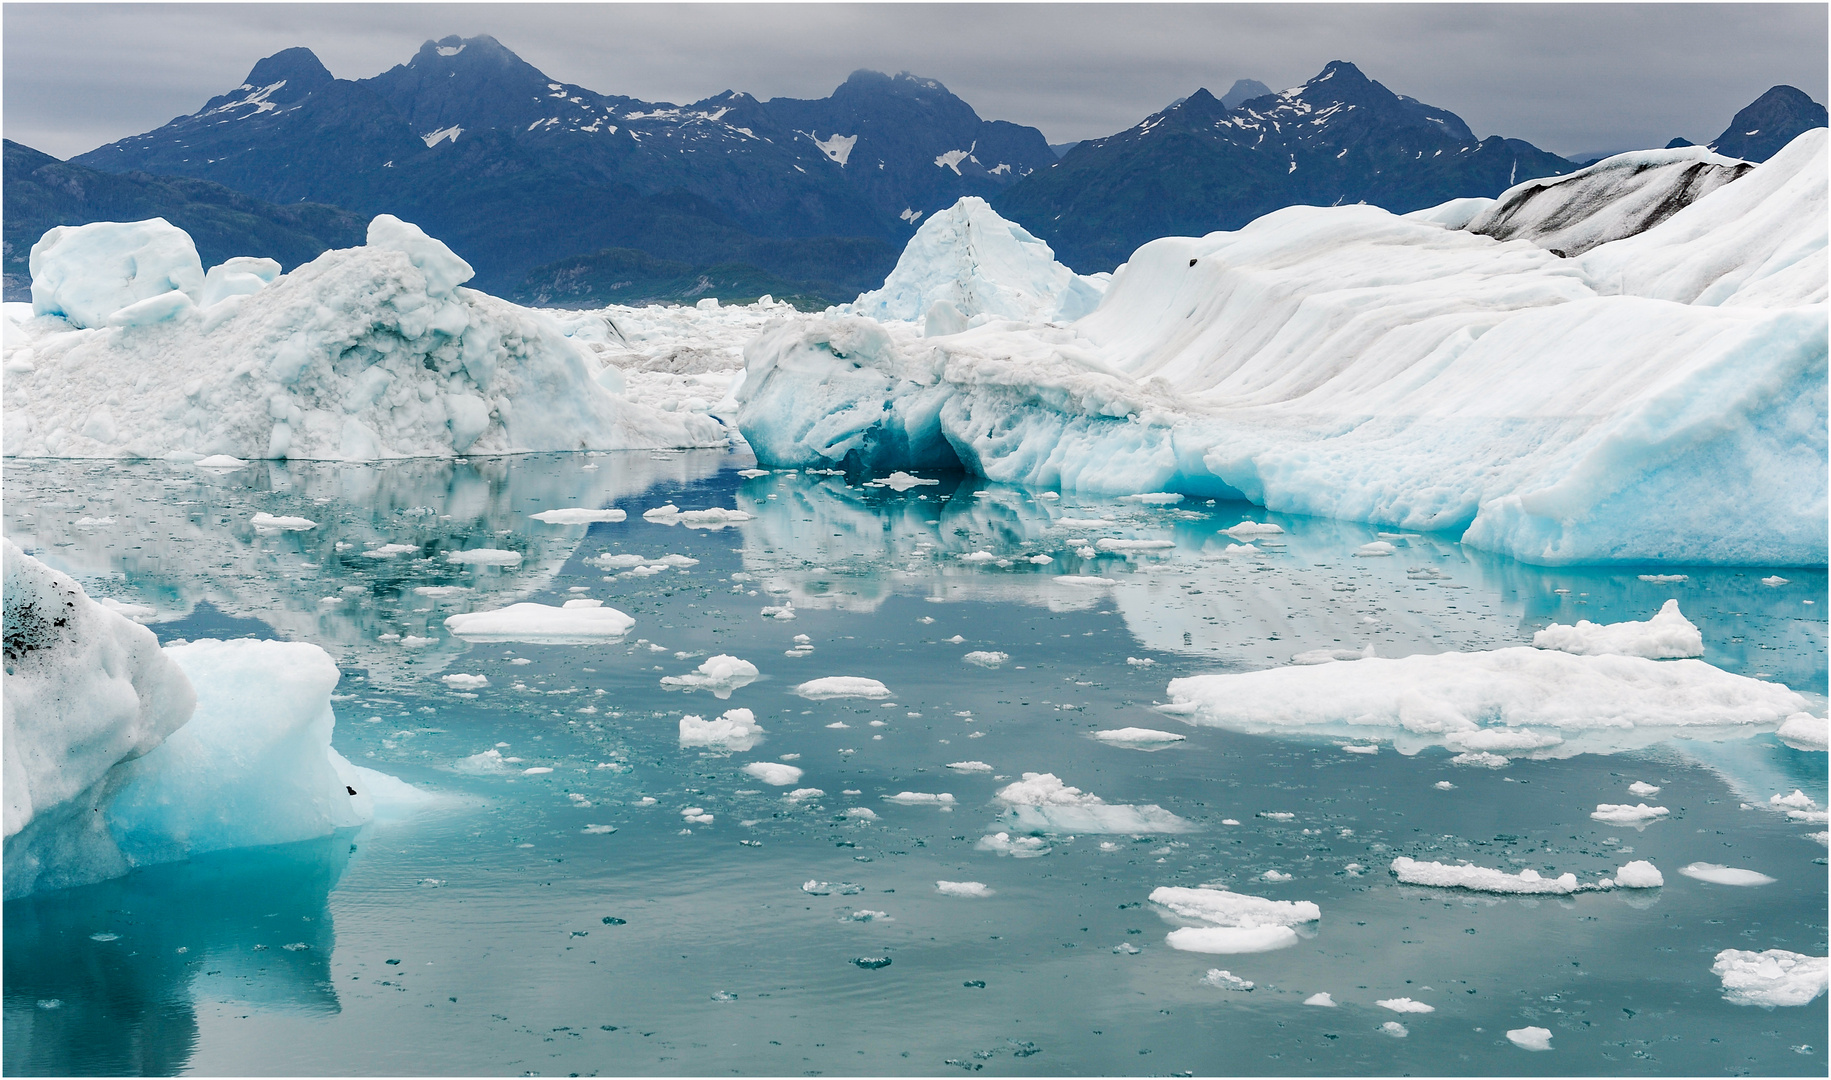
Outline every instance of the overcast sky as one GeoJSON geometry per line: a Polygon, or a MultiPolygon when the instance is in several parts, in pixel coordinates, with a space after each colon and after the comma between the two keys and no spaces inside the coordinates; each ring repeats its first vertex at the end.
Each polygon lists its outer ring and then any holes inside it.
{"type": "Polygon", "coordinates": [[[5,136],[64,158],[158,126],[240,83],[255,60],[290,46],[308,45],[338,78],[367,78],[410,58],[422,41],[451,34],[489,34],[552,77],[604,92],[683,104],[732,88],[759,96],[824,97],[854,69],[905,70],[941,80],[985,117],[1036,126],[1054,143],[1111,134],[1202,86],[1220,95],[1238,78],[1256,78],[1277,89],[1300,84],[1332,59],[1348,59],[1392,90],[1459,113],[1478,135],[1504,134],[1565,155],[1662,145],[1675,135],[1703,143],[1720,133],[1734,113],[1775,83],[1791,83],[1821,102],[1827,97],[1827,4],[1238,5],[970,4],[122,4],[6,4],[3,11],[5,136]]]}

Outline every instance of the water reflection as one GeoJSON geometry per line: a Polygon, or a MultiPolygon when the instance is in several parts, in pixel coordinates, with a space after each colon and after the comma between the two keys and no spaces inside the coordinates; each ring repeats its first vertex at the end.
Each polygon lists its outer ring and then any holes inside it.
{"type": "Polygon", "coordinates": [[[171,1075],[186,1068],[198,1038],[195,998],[318,1015],[338,1013],[340,1004],[329,973],[335,935],[327,899],[348,861],[349,839],[335,836],[315,841],[212,855],[183,864],[147,868],[113,881],[6,902],[4,913],[4,1070],[7,1075],[171,1075]]]}

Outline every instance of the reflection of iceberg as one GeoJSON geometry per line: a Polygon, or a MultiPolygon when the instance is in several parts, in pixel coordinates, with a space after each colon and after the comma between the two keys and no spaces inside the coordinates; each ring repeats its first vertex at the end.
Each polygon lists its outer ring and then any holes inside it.
{"type": "Polygon", "coordinates": [[[113,463],[95,476],[80,463],[10,461],[7,476],[5,533],[96,594],[155,607],[160,620],[183,618],[201,601],[237,618],[258,619],[281,637],[323,645],[346,667],[367,668],[369,681],[378,686],[435,673],[461,645],[443,631],[443,620],[458,611],[500,607],[545,589],[587,535],[584,526],[554,527],[528,517],[551,508],[610,504],[637,496],[656,484],[684,484],[717,472],[723,454],[651,454],[647,452],[345,465],[322,463],[257,463],[224,476],[162,463],[113,463]],[[525,557],[517,568],[468,567],[447,563],[446,552],[476,547],[516,550],[525,557]],[[256,512],[301,516],[320,523],[310,531],[260,534],[248,523],[256,512]],[[377,642],[387,632],[438,643],[438,648],[413,650],[377,642]],[[363,557],[388,542],[412,549],[389,559],[363,557]],[[109,528],[78,528],[76,520],[108,516],[121,523],[109,528]]]}
{"type": "Polygon", "coordinates": [[[173,1075],[186,1069],[199,1036],[192,1004],[194,992],[260,1007],[323,1014],[340,1011],[330,963],[335,941],[328,895],[350,858],[347,838],[331,838],[203,856],[181,866],[149,867],[112,881],[6,903],[4,1071],[7,1075],[173,1075]],[[91,940],[98,931],[120,935],[106,943],[91,940]]]}

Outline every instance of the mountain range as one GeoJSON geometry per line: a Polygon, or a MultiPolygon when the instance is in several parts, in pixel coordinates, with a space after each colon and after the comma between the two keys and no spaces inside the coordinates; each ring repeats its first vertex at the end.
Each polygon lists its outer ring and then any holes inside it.
{"type": "MultiPolygon", "coordinates": [[[[1279,93],[1242,79],[1219,99],[1201,89],[1115,136],[1052,148],[1037,129],[983,118],[935,79],[858,70],[825,99],[760,99],[732,90],[689,105],[639,101],[553,80],[489,36],[428,40],[409,61],[366,80],[335,79],[309,49],[291,48],[257,62],[243,84],[158,128],[59,163],[22,147],[21,169],[9,144],[4,183],[9,272],[23,259],[24,231],[125,213],[66,195],[70,185],[101,191],[100,174],[128,178],[142,195],[130,205],[150,212],[168,198],[174,223],[216,221],[211,247],[234,240],[222,224],[230,193],[246,239],[238,253],[290,258],[318,243],[347,243],[348,224],[385,211],[419,223],[476,266],[478,287],[542,302],[582,305],[620,300],[746,299],[763,290],[807,304],[845,300],[879,283],[924,217],[974,194],[1051,244],[1063,261],[1084,273],[1110,269],[1149,238],[1233,228],[1286,204],[1366,202],[1403,212],[1464,195],[1495,195],[1515,181],[1572,171],[1576,164],[1516,139],[1477,139],[1457,115],[1392,92],[1340,60],[1304,84],[1279,93]]],[[[1766,156],[1825,111],[1792,87],[1777,87],[1741,113],[1719,141],[1721,153],[1766,156]]]]}

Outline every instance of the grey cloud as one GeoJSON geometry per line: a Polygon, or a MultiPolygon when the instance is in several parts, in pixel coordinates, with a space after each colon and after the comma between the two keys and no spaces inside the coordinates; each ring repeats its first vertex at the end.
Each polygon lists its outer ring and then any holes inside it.
{"type": "Polygon", "coordinates": [[[732,88],[760,96],[824,96],[856,67],[910,71],[940,79],[986,117],[1034,125],[1056,142],[1111,134],[1202,85],[1218,93],[1242,76],[1282,88],[1302,82],[1332,59],[1348,59],[1395,91],[1456,111],[1480,134],[1505,134],[1565,153],[1660,145],[1676,134],[1701,142],[1717,134],[1735,111],[1775,83],[1792,83],[1821,101],[1826,97],[1827,8],[1821,4],[1265,5],[544,5],[536,4],[12,5],[5,10],[5,123],[6,136],[63,157],[151,128],[238,84],[256,59],[287,47],[306,44],[340,77],[364,78],[408,59],[423,39],[488,32],[549,75],[605,92],[684,103],[732,88]]]}

